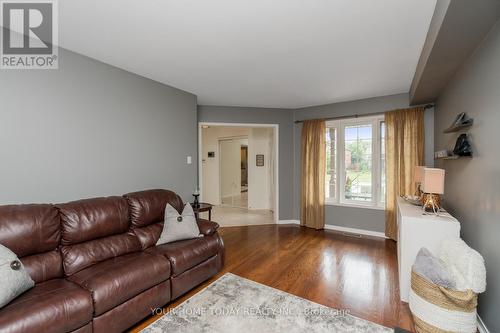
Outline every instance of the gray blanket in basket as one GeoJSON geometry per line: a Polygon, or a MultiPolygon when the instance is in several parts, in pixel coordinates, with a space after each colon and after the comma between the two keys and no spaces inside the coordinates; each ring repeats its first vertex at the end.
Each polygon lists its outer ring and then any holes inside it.
{"type": "Polygon", "coordinates": [[[448,270],[445,263],[440,259],[434,256],[427,248],[423,247],[418,253],[413,267],[413,271],[419,275],[425,278],[435,284],[449,289],[455,289],[456,285],[455,280],[452,275],[448,270]]]}

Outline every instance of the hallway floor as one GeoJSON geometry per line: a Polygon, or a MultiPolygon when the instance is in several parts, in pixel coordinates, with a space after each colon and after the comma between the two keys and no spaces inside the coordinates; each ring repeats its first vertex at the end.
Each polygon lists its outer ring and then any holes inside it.
{"type": "Polygon", "coordinates": [[[246,209],[248,206],[248,191],[244,191],[246,192],[241,192],[241,194],[232,196],[227,196],[222,198],[222,203],[225,205],[229,206],[242,208],[246,209]]]}
{"type": "MultiPolygon", "coordinates": [[[[249,210],[242,208],[231,207],[223,206],[214,206],[212,212],[212,220],[218,223],[221,227],[240,226],[262,225],[267,224],[275,224],[273,211],[267,210],[249,210]]],[[[202,218],[208,218],[208,212],[200,214],[202,218]]]]}

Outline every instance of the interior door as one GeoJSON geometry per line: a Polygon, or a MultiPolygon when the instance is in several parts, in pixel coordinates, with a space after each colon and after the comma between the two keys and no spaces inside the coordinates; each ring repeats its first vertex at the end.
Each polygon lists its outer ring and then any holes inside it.
{"type": "Polygon", "coordinates": [[[241,182],[242,192],[245,192],[244,188],[248,189],[248,146],[242,146],[240,147],[241,155],[241,182]]]}
{"type": "Polygon", "coordinates": [[[240,140],[236,139],[225,139],[219,141],[220,155],[220,188],[221,204],[226,205],[235,206],[235,203],[241,198],[241,161],[240,140]]]}

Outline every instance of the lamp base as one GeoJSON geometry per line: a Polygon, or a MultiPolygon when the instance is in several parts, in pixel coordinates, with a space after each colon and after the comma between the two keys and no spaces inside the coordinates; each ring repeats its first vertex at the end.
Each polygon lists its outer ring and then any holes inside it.
{"type": "Polygon", "coordinates": [[[436,214],[440,211],[441,207],[441,200],[440,195],[436,194],[428,193],[423,193],[422,196],[422,202],[423,210],[426,212],[432,212],[436,214]]]}
{"type": "Polygon", "coordinates": [[[193,206],[195,208],[199,208],[200,206],[198,196],[199,198],[199,194],[193,194],[194,199],[193,206]]]}

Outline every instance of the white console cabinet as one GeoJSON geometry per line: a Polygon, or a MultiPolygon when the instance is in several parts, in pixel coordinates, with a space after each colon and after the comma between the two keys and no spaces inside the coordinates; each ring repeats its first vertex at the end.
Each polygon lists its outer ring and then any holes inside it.
{"type": "Polygon", "coordinates": [[[457,220],[447,213],[440,213],[442,216],[423,215],[422,207],[415,206],[407,202],[402,198],[398,198],[397,210],[398,234],[398,241],[397,245],[398,253],[398,268],[401,301],[408,302],[410,286],[411,268],[418,252],[424,246],[437,256],[440,244],[445,239],[451,237],[460,237],[460,224],[457,220]]]}

